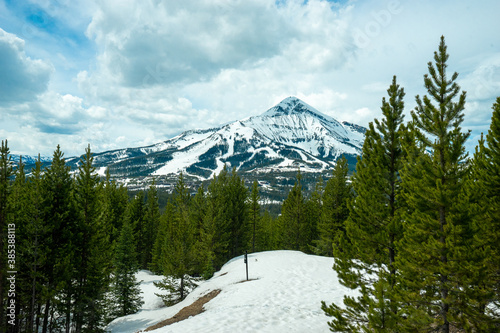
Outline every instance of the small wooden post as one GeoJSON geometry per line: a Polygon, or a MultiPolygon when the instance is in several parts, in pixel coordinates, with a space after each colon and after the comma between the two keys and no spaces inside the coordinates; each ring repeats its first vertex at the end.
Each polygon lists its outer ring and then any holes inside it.
{"type": "Polygon", "coordinates": [[[249,280],[248,275],[248,260],[247,251],[245,251],[244,260],[245,265],[246,263],[246,278],[247,282],[249,280]]]}

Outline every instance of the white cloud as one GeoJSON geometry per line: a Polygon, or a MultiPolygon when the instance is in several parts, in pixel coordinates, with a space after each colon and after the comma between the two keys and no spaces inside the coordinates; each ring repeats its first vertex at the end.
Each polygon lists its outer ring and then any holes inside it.
{"type": "Polygon", "coordinates": [[[0,106],[7,106],[13,103],[22,103],[34,100],[38,95],[46,90],[53,67],[49,64],[40,60],[33,60],[25,54],[24,47],[24,41],[12,34],[6,32],[0,28],[0,76],[2,79],[0,81],[0,106]]]}
{"type": "MultiPolygon", "coordinates": [[[[47,88],[52,68],[47,61],[33,60],[24,54],[24,42],[10,35],[13,42],[5,43],[18,57],[8,59],[22,59],[21,73],[35,72],[39,74],[25,98],[20,92],[8,96],[11,106],[0,114],[3,124],[9,123],[9,133],[33,133],[42,137],[52,151],[55,140],[68,144],[68,154],[82,153],[89,141],[95,151],[154,143],[193,128],[204,128],[262,113],[283,98],[294,95],[330,116],[364,125],[380,115],[381,100],[395,75],[406,92],[406,114],[414,107],[414,95],[424,95],[423,77],[438,45],[440,35],[445,34],[450,54],[449,71],[458,71],[461,87],[469,92],[464,128],[486,131],[491,115],[492,98],[500,91],[498,72],[500,48],[497,38],[499,1],[485,1],[478,5],[469,2],[445,0],[438,2],[427,0],[350,1],[342,5],[319,0],[252,0],[186,0],[182,1],[130,0],[118,4],[110,0],[101,0],[85,8],[86,2],[61,0],[55,5],[46,0],[31,0],[61,22],[61,26],[84,30],[90,40],[83,44],[87,49],[69,52],[58,49],[49,59],[58,66],[47,88]],[[79,90],[65,90],[64,82],[72,80],[57,74],[66,69],[73,74],[79,90]]],[[[52,36],[51,44],[60,37],[52,36]]]]}

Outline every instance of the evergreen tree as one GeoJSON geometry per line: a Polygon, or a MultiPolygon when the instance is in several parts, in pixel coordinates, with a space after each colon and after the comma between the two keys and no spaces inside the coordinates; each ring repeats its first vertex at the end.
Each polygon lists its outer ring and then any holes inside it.
{"type": "Polygon", "coordinates": [[[203,232],[204,223],[207,209],[207,202],[205,192],[203,186],[200,186],[190,205],[190,214],[191,220],[194,230],[194,253],[195,251],[194,260],[194,275],[198,276],[202,275],[206,277],[211,277],[211,270],[209,269],[205,273],[206,265],[206,250],[204,245],[203,232]]]}
{"type": "Polygon", "coordinates": [[[41,307],[44,302],[43,286],[47,285],[46,277],[42,272],[41,268],[45,263],[47,254],[49,250],[44,240],[44,236],[47,228],[42,218],[43,211],[42,184],[42,176],[40,156],[38,156],[35,166],[31,171],[31,176],[28,181],[26,190],[27,198],[25,209],[27,216],[25,227],[25,234],[20,240],[20,246],[22,250],[22,262],[25,266],[20,270],[26,274],[24,283],[27,285],[26,292],[29,300],[26,305],[27,319],[26,326],[19,331],[30,332],[39,332],[41,313],[40,314],[41,307]]]}
{"type": "Polygon", "coordinates": [[[487,214],[489,224],[485,225],[484,231],[482,236],[486,239],[492,250],[492,255],[488,257],[488,266],[491,270],[491,274],[489,284],[493,289],[494,294],[492,307],[488,307],[488,311],[494,312],[490,317],[500,318],[500,97],[497,97],[496,101],[492,107],[493,111],[490,128],[486,137],[487,145],[485,152],[484,172],[481,176],[485,187],[485,195],[488,199],[488,204],[485,206],[488,207],[487,214]]]}
{"type": "Polygon", "coordinates": [[[137,256],[137,261],[140,269],[147,269],[147,267],[141,267],[141,259],[148,246],[145,242],[146,237],[145,236],[146,231],[145,218],[145,214],[146,208],[143,191],[139,191],[129,203],[127,207],[126,217],[130,222],[133,228],[134,232],[134,238],[136,243],[134,251],[138,257],[137,256]]]}
{"type": "Polygon", "coordinates": [[[305,208],[305,199],[303,195],[301,181],[302,177],[299,169],[297,175],[296,182],[286,198],[283,202],[281,216],[279,217],[282,229],[283,241],[282,245],[283,245],[285,249],[306,251],[308,246],[303,237],[306,219],[305,208]]]}
{"type": "MultiPolygon", "coordinates": [[[[252,185],[252,190],[250,196],[249,207],[250,223],[252,236],[251,239],[251,246],[252,252],[256,252],[256,240],[261,234],[260,229],[259,231],[261,217],[260,214],[260,207],[259,203],[260,197],[258,187],[258,183],[255,179],[252,185]]],[[[258,244],[258,239],[257,242],[258,244]]]]}
{"type": "Polygon", "coordinates": [[[322,213],[323,206],[324,184],[323,179],[320,177],[319,181],[315,185],[315,189],[310,196],[305,202],[304,211],[305,209],[305,222],[303,234],[305,246],[303,251],[307,253],[312,253],[316,250],[314,244],[317,240],[319,236],[318,231],[318,226],[322,213]]]}
{"type": "Polygon", "coordinates": [[[163,295],[159,295],[164,301],[166,305],[172,305],[181,301],[185,298],[193,286],[191,276],[194,270],[194,257],[195,251],[194,234],[194,230],[189,213],[190,196],[184,180],[183,174],[181,172],[175,188],[173,200],[175,207],[172,220],[168,221],[167,231],[165,239],[163,255],[164,255],[160,264],[164,275],[166,276],[162,281],[154,284],[159,288],[166,290],[167,294],[163,295]]]}
{"type": "Polygon", "coordinates": [[[345,235],[346,231],[345,223],[349,215],[349,208],[348,204],[353,194],[351,185],[348,182],[348,165],[346,157],[342,156],[337,161],[331,178],[327,181],[322,199],[323,203],[318,225],[319,239],[315,242],[316,246],[315,250],[319,255],[333,256],[334,247],[340,252],[339,242],[341,237],[345,235]]]}
{"type": "Polygon", "coordinates": [[[26,250],[23,245],[25,245],[24,240],[28,237],[26,229],[29,211],[29,194],[27,190],[26,176],[24,170],[24,166],[21,155],[15,174],[15,178],[11,187],[7,202],[7,224],[11,230],[15,229],[15,257],[7,256],[10,259],[14,258],[15,264],[15,268],[10,268],[9,271],[17,271],[15,288],[16,294],[15,321],[10,320],[14,318],[8,318],[9,322],[15,325],[9,324],[9,332],[18,332],[25,327],[28,313],[27,309],[29,302],[29,282],[27,282],[28,268],[26,265],[26,250]]]}
{"type": "Polygon", "coordinates": [[[225,259],[228,260],[244,253],[247,248],[248,238],[248,207],[247,202],[248,194],[248,190],[244,183],[244,180],[239,177],[234,167],[229,180],[223,191],[225,198],[225,208],[227,223],[229,227],[228,231],[229,239],[229,252],[225,259]]]}
{"type": "Polygon", "coordinates": [[[106,171],[106,176],[103,188],[103,203],[101,219],[108,221],[110,230],[107,232],[110,236],[109,242],[112,248],[112,253],[114,253],[114,247],[119,237],[122,227],[123,222],[126,217],[127,208],[129,199],[127,189],[122,185],[118,186],[117,181],[112,180],[108,168],[106,171]]]}
{"type": "Polygon", "coordinates": [[[66,165],[64,155],[57,145],[51,166],[45,169],[42,180],[43,214],[42,218],[45,223],[46,233],[43,238],[44,244],[50,251],[47,255],[44,264],[41,268],[48,284],[44,286],[45,303],[43,307],[43,316],[42,333],[46,333],[50,330],[64,330],[69,331],[71,322],[72,298],[74,294],[73,273],[75,269],[75,245],[73,241],[78,231],[78,227],[72,193],[73,189],[73,183],[70,173],[70,167],[66,165]],[[55,318],[56,313],[63,317],[55,318]]]}
{"type": "Polygon", "coordinates": [[[7,269],[6,258],[5,254],[7,249],[6,239],[7,241],[7,200],[10,188],[10,178],[13,173],[13,167],[11,162],[10,153],[7,140],[2,140],[0,151],[0,250],[2,254],[0,257],[0,318],[2,318],[0,322],[0,330],[5,329],[6,327],[6,318],[5,314],[6,308],[6,275],[7,269]]]}
{"type": "MultiPolygon", "coordinates": [[[[356,195],[349,206],[350,214],[345,225],[345,238],[342,232],[333,236],[341,241],[335,251],[336,260],[334,266],[339,276],[341,283],[351,288],[360,288],[361,295],[357,298],[349,297],[344,298],[345,309],[333,304],[327,307],[324,302],[322,307],[326,314],[335,318],[329,324],[333,331],[348,332],[398,332],[399,310],[395,294],[397,272],[395,266],[397,258],[396,243],[402,236],[400,213],[402,206],[400,194],[400,174],[403,156],[401,142],[405,129],[403,125],[404,91],[396,82],[395,76],[388,90],[389,100],[382,98],[382,107],[383,121],[376,120],[370,124],[366,133],[361,157],[357,159],[356,172],[352,178],[352,185],[356,195]]],[[[335,171],[339,173],[332,180],[341,191],[351,192],[345,181],[347,164],[335,171]]],[[[328,217],[333,212],[333,220],[337,221],[337,213],[341,220],[347,217],[346,206],[339,204],[339,210],[325,211],[328,217]]],[[[325,207],[329,205],[325,197],[325,207]]],[[[338,229],[340,221],[335,224],[338,229]]],[[[342,196],[336,199],[342,201],[342,196]]]]}
{"type": "Polygon", "coordinates": [[[206,201],[206,211],[202,229],[201,231],[202,247],[205,254],[204,263],[204,276],[209,277],[227,261],[229,244],[229,220],[227,217],[227,197],[225,193],[225,188],[229,180],[227,169],[225,166],[222,171],[212,179],[208,186],[206,201]]]}
{"type": "Polygon", "coordinates": [[[105,309],[104,297],[109,287],[109,278],[111,270],[112,249],[109,245],[109,236],[107,232],[111,230],[108,220],[100,218],[103,211],[103,198],[102,185],[93,165],[93,157],[89,146],[81,158],[75,183],[74,194],[76,207],[78,214],[78,233],[72,241],[76,244],[76,263],[75,277],[76,281],[74,301],[75,305],[73,316],[76,332],[94,332],[101,331],[104,325],[105,309]]]}
{"type": "Polygon", "coordinates": [[[158,232],[156,236],[154,246],[153,245],[152,257],[151,270],[156,274],[163,274],[163,268],[162,264],[165,257],[168,249],[168,238],[169,227],[171,222],[174,218],[175,206],[171,201],[168,201],[164,213],[160,216],[158,228],[158,232]]]}
{"type": "Polygon", "coordinates": [[[264,251],[281,249],[281,229],[278,224],[278,219],[273,217],[268,210],[265,210],[260,220],[261,224],[261,237],[258,238],[258,247],[260,251],[264,251]]]}
{"type": "Polygon", "coordinates": [[[474,235],[468,232],[471,228],[470,219],[465,216],[460,206],[465,201],[460,199],[464,193],[469,166],[467,162],[464,145],[470,133],[462,133],[460,126],[463,120],[466,94],[462,92],[456,81],[458,74],[454,73],[449,80],[446,72],[448,56],[444,38],[442,36],[439,49],[434,55],[435,64],[428,63],[429,74],[424,76],[424,83],[430,97],[416,97],[417,107],[412,113],[412,118],[416,128],[416,140],[429,152],[410,158],[409,163],[405,164],[402,174],[405,201],[409,206],[403,217],[405,233],[397,248],[400,252],[398,264],[403,289],[400,296],[406,306],[400,311],[407,318],[403,324],[405,330],[436,331],[448,333],[453,326],[467,329],[463,322],[473,319],[469,316],[476,301],[473,295],[468,294],[469,283],[477,283],[467,278],[467,272],[481,270],[468,257],[469,248],[474,245],[474,235]]]}
{"type": "Polygon", "coordinates": [[[158,199],[158,193],[156,187],[154,179],[147,193],[147,197],[146,204],[144,222],[145,227],[144,234],[145,239],[144,243],[147,247],[143,251],[140,263],[140,267],[150,267],[152,260],[152,256],[153,248],[158,231],[160,216],[159,206],[158,199]]]}
{"type": "Polygon", "coordinates": [[[115,258],[114,262],[115,266],[112,288],[113,299],[115,306],[113,313],[115,317],[119,317],[135,313],[140,309],[143,303],[140,294],[141,292],[139,286],[140,282],[136,282],[135,273],[138,269],[137,258],[135,251],[135,243],[132,225],[130,221],[126,219],[123,224],[116,248],[115,258]]]}
{"type": "Polygon", "coordinates": [[[475,312],[470,315],[475,318],[467,323],[478,331],[495,331],[500,325],[500,244],[500,215],[499,211],[500,193],[500,96],[493,106],[492,122],[486,138],[487,146],[482,136],[475,153],[472,168],[472,176],[468,178],[466,199],[461,208],[466,216],[470,215],[473,223],[468,231],[473,231],[475,236],[474,240],[475,246],[469,248],[468,253],[471,261],[482,266],[480,271],[470,271],[468,281],[473,288],[469,287],[469,291],[473,293],[478,305],[474,308],[475,312]],[[471,283],[470,277],[474,278],[471,283]]]}

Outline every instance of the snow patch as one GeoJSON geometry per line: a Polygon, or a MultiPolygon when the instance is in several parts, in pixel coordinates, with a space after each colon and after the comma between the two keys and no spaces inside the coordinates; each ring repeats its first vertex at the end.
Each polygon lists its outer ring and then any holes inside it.
{"type": "MultiPolygon", "coordinates": [[[[330,332],[327,323],[330,319],[321,311],[321,302],[342,304],[344,295],[358,296],[355,292],[339,284],[336,272],[332,268],[335,259],[310,255],[295,251],[269,251],[249,255],[249,277],[251,281],[240,283],[246,279],[245,268],[242,256],[234,258],[225,265],[209,280],[202,282],[183,302],[171,307],[143,309],[138,313],[114,320],[107,328],[112,332],[136,332],[175,315],[180,309],[191,304],[197,299],[215,289],[222,289],[221,293],[204,306],[205,312],[180,322],[152,331],[157,333],[196,332],[287,332],[330,332]]],[[[143,280],[160,278],[139,272],[144,275],[143,280]]]]}

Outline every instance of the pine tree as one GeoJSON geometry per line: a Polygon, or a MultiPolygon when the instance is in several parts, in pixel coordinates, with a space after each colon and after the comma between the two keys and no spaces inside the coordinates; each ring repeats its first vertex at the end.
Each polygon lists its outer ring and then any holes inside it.
{"type": "Polygon", "coordinates": [[[479,331],[493,331],[500,326],[500,233],[500,192],[499,188],[500,184],[500,96],[493,106],[493,113],[490,128],[486,137],[487,146],[482,135],[475,153],[472,168],[472,175],[468,180],[468,191],[465,204],[461,208],[467,213],[472,216],[475,246],[468,249],[470,260],[477,264],[480,263],[482,270],[471,272],[475,288],[471,288],[477,301],[476,313],[473,313],[474,320],[470,320],[472,326],[479,331]]]}
{"type": "Polygon", "coordinates": [[[324,183],[322,178],[320,177],[319,181],[315,184],[315,188],[308,199],[305,202],[304,211],[305,209],[305,221],[303,234],[305,246],[303,251],[307,253],[311,253],[315,252],[315,248],[314,244],[317,240],[319,236],[318,231],[318,225],[321,218],[322,211],[323,207],[324,183]]]}
{"type": "Polygon", "coordinates": [[[182,301],[193,287],[193,280],[190,278],[195,268],[194,263],[195,247],[194,230],[189,213],[190,196],[184,180],[183,174],[181,172],[175,188],[173,200],[175,208],[173,214],[173,219],[167,222],[168,223],[164,246],[163,256],[160,266],[165,277],[162,281],[154,284],[159,288],[167,291],[167,294],[159,295],[164,301],[166,305],[172,305],[182,301]]]}
{"type": "Polygon", "coordinates": [[[93,164],[93,157],[89,145],[81,159],[75,183],[74,193],[76,208],[79,215],[78,233],[73,240],[76,244],[76,264],[75,277],[76,281],[74,301],[75,305],[73,316],[76,332],[86,331],[91,332],[101,331],[104,325],[105,309],[105,295],[109,288],[109,278],[111,270],[112,249],[109,245],[109,236],[107,232],[111,230],[108,220],[101,218],[104,208],[102,184],[93,164]]]}
{"type": "Polygon", "coordinates": [[[283,245],[285,249],[295,250],[299,250],[303,251],[307,250],[308,244],[304,241],[303,234],[305,227],[306,218],[305,209],[305,199],[303,195],[301,181],[302,177],[299,169],[297,174],[296,181],[293,187],[286,198],[283,202],[281,216],[279,217],[282,229],[283,241],[283,245]]]}
{"type": "Polygon", "coordinates": [[[145,267],[149,268],[152,262],[152,254],[156,236],[158,232],[158,229],[160,217],[160,213],[158,199],[158,194],[155,183],[154,179],[147,193],[146,205],[145,212],[144,222],[145,227],[144,234],[145,239],[144,243],[147,247],[143,251],[140,263],[140,267],[144,268],[145,267]]]}
{"type": "MultiPolygon", "coordinates": [[[[361,157],[357,159],[356,172],[352,178],[352,185],[356,195],[349,205],[350,213],[345,225],[345,238],[342,232],[335,237],[340,240],[335,252],[336,259],[334,267],[339,276],[341,283],[351,288],[360,288],[361,295],[357,298],[349,297],[344,298],[345,309],[333,304],[328,307],[324,302],[322,307],[326,314],[335,318],[329,324],[332,331],[349,332],[398,332],[399,310],[394,291],[396,287],[396,270],[395,265],[397,258],[396,243],[402,236],[401,220],[399,214],[402,209],[400,190],[400,180],[399,173],[402,167],[403,154],[400,140],[404,136],[403,115],[404,104],[403,99],[405,94],[403,89],[398,86],[395,76],[388,90],[389,100],[382,98],[382,121],[375,119],[375,123],[370,123],[366,133],[361,157]]],[[[345,184],[345,176],[347,172],[347,166],[338,169],[339,186],[345,191],[350,191],[345,184]]],[[[346,207],[341,207],[341,220],[346,218],[346,207]]]]}
{"type": "Polygon", "coordinates": [[[223,169],[219,175],[214,177],[209,184],[206,197],[206,209],[204,217],[203,224],[200,234],[201,243],[199,247],[204,255],[203,258],[203,275],[210,278],[212,274],[225,263],[224,257],[226,256],[228,245],[228,239],[225,215],[223,207],[224,203],[223,189],[224,185],[227,180],[227,170],[223,169]]]}
{"type": "Polygon", "coordinates": [[[147,267],[141,267],[141,259],[148,246],[145,242],[146,237],[145,236],[146,230],[145,219],[145,212],[146,208],[143,191],[139,191],[129,203],[127,207],[126,215],[126,219],[128,219],[133,227],[134,231],[134,236],[136,243],[134,252],[138,255],[137,260],[140,269],[147,269],[147,267]]]}
{"type": "Polygon", "coordinates": [[[174,217],[175,208],[174,204],[170,201],[168,201],[164,212],[160,217],[159,221],[158,230],[153,247],[152,256],[151,270],[156,274],[162,274],[163,272],[162,264],[165,257],[168,249],[168,238],[169,226],[174,217]]]}
{"type": "Polygon", "coordinates": [[[9,323],[15,323],[14,325],[9,324],[9,332],[18,332],[26,326],[26,321],[28,312],[27,310],[29,302],[29,283],[27,283],[28,268],[26,265],[26,250],[23,245],[26,243],[22,242],[28,237],[26,227],[29,214],[29,194],[27,190],[27,181],[21,155],[15,174],[15,178],[11,187],[7,202],[7,224],[10,230],[15,230],[15,257],[11,257],[9,252],[8,259],[14,259],[15,263],[15,268],[10,267],[9,271],[17,271],[15,288],[16,294],[15,321],[11,321],[14,318],[8,317],[9,323]]]}
{"type": "Polygon", "coordinates": [[[7,140],[2,140],[0,152],[0,250],[2,254],[0,257],[0,318],[2,318],[0,322],[0,330],[5,329],[7,323],[5,319],[6,289],[6,271],[7,273],[6,257],[3,255],[6,251],[7,229],[6,220],[7,222],[7,200],[10,189],[10,178],[13,173],[13,167],[11,161],[10,152],[7,140]]]}
{"type": "Polygon", "coordinates": [[[333,256],[334,246],[338,251],[340,250],[339,243],[340,236],[346,233],[345,223],[349,215],[349,208],[348,204],[353,194],[351,186],[348,182],[348,163],[346,158],[343,156],[338,159],[335,167],[332,173],[332,177],[327,181],[322,199],[323,203],[318,225],[319,238],[316,242],[316,247],[315,252],[322,255],[333,256]]]}
{"type": "Polygon", "coordinates": [[[116,248],[115,259],[114,258],[115,269],[113,277],[112,292],[114,297],[115,309],[113,312],[115,317],[125,316],[137,312],[141,307],[143,303],[140,293],[141,293],[139,286],[140,282],[136,282],[135,273],[138,269],[137,258],[135,251],[135,243],[132,225],[130,221],[126,219],[123,224],[116,248]]]}
{"type": "MultiPolygon", "coordinates": [[[[261,216],[260,215],[260,207],[259,203],[260,197],[258,187],[258,183],[255,179],[252,185],[252,190],[250,195],[249,208],[250,221],[251,231],[252,236],[251,239],[251,251],[252,253],[256,251],[256,241],[259,237],[261,233],[259,229],[261,216]]],[[[258,239],[257,241],[258,244],[258,239]]]]}
{"type": "Polygon", "coordinates": [[[244,253],[247,248],[247,242],[249,233],[248,230],[248,204],[247,206],[248,190],[243,179],[241,179],[237,173],[235,168],[233,167],[229,181],[224,188],[226,218],[228,223],[229,245],[229,252],[226,261],[244,253]]]}
{"type": "Polygon", "coordinates": [[[190,206],[190,214],[191,220],[194,230],[194,269],[193,274],[197,276],[203,276],[207,278],[211,277],[213,272],[209,267],[207,270],[207,255],[203,237],[203,230],[207,207],[207,202],[204,188],[201,185],[198,189],[196,194],[191,201],[190,206]]]}
{"type": "Polygon", "coordinates": [[[497,98],[492,108],[493,112],[490,128],[486,137],[487,145],[485,152],[486,161],[483,175],[483,181],[486,188],[486,196],[489,200],[487,215],[488,215],[490,224],[485,229],[484,235],[490,236],[487,238],[492,249],[492,254],[487,265],[491,267],[491,275],[490,284],[493,288],[494,293],[493,304],[495,306],[489,308],[489,311],[496,311],[491,317],[500,318],[500,223],[500,97],[497,98]]]}
{"type": "Polygon", "coordinates": [[[43,318],[42,333],[46,333],[49,329],[70,330],[72,305],[71,299],[74,292],[73,275],[75,268],[75,246],[73,240],[77,233],[77,219],[72,195],[73,183],[70,173],[70,167],[66,165],[64,155],[57,145],[51,166],[45,169],[42,180],[43,204],[43,219],[47,233],[43,238],[44,243],[50,251],[47,255],[45,263],[41,268],[48,284],[44,286],[45,300],[43,318]],[[56,312],[64,316],[56,322],[51,315],[56,312]]]}
{"type": "Polygon", "coordinates": [[[466,271],[481,269],[468,259],[468,248],[473,245],[473,236],[467,232],[470,228],[470,219],[464,216],[460,207],[469,170],[464,145],[470,133],[462,133],[460,126],[463,120],[466,94],[462,92],[456,81],[458,74],[454,73],[449,80],[446,72],[448,56],[444,38],[442,36],[439,49],[434,55],[435,64],[428,63],[429,74],[424,76],[424,83],[430,97],[416,97],[417,107],[412,113],[412,118],[416,128],[417,140],[421,146],[426,147],[428,152],[411,158],[409,163],[405,164],[402,174],[404,198],[409,208],[403,216],[405,233],[397,248],[400,252],[398,266],[403,290],[400,294],[405,306],[401,311],[407,318],[404,322],[405,330],[437,330],[444,333],[450,332],[450,327],[457,326],[464,328],[460,323],[468,320],[467,316],[476,301],[463,289],[467,284],[466,271]]]}
{"type": "Polygon", "coordinates": [[[127,189],[122,185],[118,186],[115,180],[111,180],[109,168],[106,171],[106,177],[104,181],[103,192],[103,203],[101,219],[108,221],[110,230],[107,232],[110,236],[109,242],[112,248],[111,250],[114,254],[114,247],[118,240],[123,222],[126,217],[127,208],[129,199],[127,189]]]}
{"type": "Polygon", "coordinates": [[[34,165],[36,166],[31,170],[31,175],[27,184],[27,204],[25,207],[27,218],[25,229],[25,235],[20,241],[23,252],[23,262],[26,267],[21,270],[27,274],[25,283],[30,285],[26,291],[29,296],[29,301],[27,311],[27,323],[24,332],[39,332],[39,320],[41,316],[40,311],[41,307],[44,302],[43,286],[47,285],[46,276],[43,275],[41,269],[47,259],[46,257],[49,250],[44,241],[44,237],[47,227],[44,223],[43,218],[42,175],[40,155],[34,165]]]}

